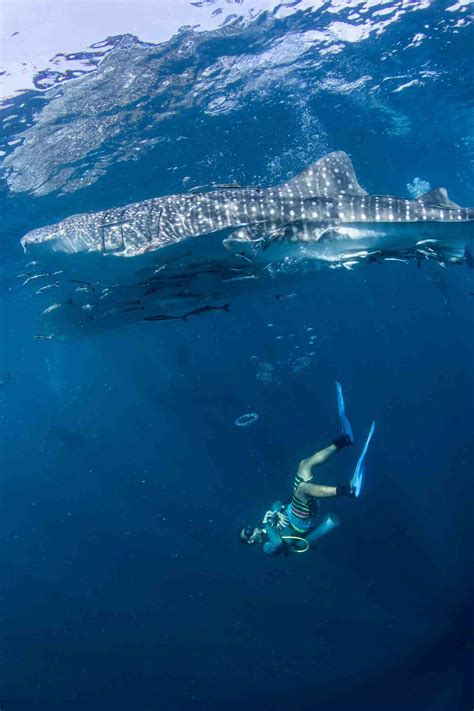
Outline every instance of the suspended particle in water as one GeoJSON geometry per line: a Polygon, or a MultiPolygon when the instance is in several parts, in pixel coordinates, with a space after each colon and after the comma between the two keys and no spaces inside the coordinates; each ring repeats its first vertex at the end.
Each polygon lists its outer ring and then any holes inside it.
{"type": "Polygon", "coordinates": [[[258,381],[268,384],[273,381],[274,371],[274,365],[270,363],[264,362],[260,362],[258,368],[256,376],[258,381]]]}
{"type": "Polygon", "coordinates": [[[291,293],[289,294],[277,294],[276,293],[275,298],[280,300],[289,299],[295,298],[297,295],[296,293],[291,293]]]}
{"type": "Polygon", "coordinates": [[[290,372],[297,374],[301,372],[307,368],[311,363],[310,358],[302,356],[295,359],[290,365],[290,372]]]}
{"type": "Polygon", "coordinates": [[[236,419],[234,424],[239,427],[244,427],[249,426],[255,423],[259,419],[259,415],[256,413],[247,413],[242,415],[236,419]]]}

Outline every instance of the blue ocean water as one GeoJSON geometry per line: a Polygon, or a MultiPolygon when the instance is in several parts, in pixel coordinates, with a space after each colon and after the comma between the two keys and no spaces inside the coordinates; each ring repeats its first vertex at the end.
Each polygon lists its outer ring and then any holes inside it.
{"type": "Polygon", "coordinates": [[[469,0],[342,0],[284,3],[205,0],[148,6],[140,33],[131,7],[128,28],[115,35],[111,5],[99,5],[101,34],[78,48],[73,26],[37,25],[8,4],[4,54],[20,58],[6,64],[4,79],[17,82],[3,99],[0,380],[12,376],[0,389],[0,544],[1,567],[0,708],[5,711],[241,709],[461,711],[471,706],[472,559],[471,554],[474,391],[473,272],[466,267],[389,263],[291,276],[260,289],[244,289],[232,300],[230,313],[211,313],[185,323],[143,323],[67,341],[38,341],[39,296],[21,286],[27,262],[19,243],[26,231],[79,214],[210,184],[279,185],[331,150],[347,151],[367,192],[408,196],[442,185],[460,205],[474,205],[473,6],[469,0]],[[319,478],[329,486],[349,478],[372,419],[377,423],[361,497],[324,505],[338,514],[342,524],[307,555],[272,558],[238,544],[240,526],[257,522],[275,499],[287,497],[298,461],[331,441],[339,432],[334,380],[342,382],[357,444],[325,464],[319,478]],[[40,29],[53,38],[54,54],[21,62],[40,29]],[[175,13],[181,26],[153,42],[145,28],[165,25],[175,13]],[[235,420],[249,411],[259,416],[249,427],[235,427],[235,420]]]}

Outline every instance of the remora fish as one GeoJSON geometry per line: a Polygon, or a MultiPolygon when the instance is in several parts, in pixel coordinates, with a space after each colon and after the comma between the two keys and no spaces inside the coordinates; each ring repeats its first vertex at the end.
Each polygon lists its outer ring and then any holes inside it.
{"type": "Polygon", "coordinates": [[[289,257],[335,263],[346,261],[357,262],[374,253],[382,254],[389,249],[391,258],[417,256],[457,263],[466,259],[465,245],[474,235],[474,209],[461,207],[450,200],[445,188],[438,188],[414,200],[367,194],[358,183],[351,161],[344,152],[334,152],[322,158],[298,176],[275,188],[222,189],[200,194],[183,194],[157,198],[101,212],[72,216],[55,225],[34,230],[23,237],[22,244],[27,253],[86,253],[113,254],[116,258],[142,255],[185,242],[189,250],[189,238],[235,228],[242,228],[224,240],[224,246],[234,254],[258,262],[283,261],[289,257]]]}
{"type": "Polygon", "coordinates": [[[180,316],[174,315],[161,314],[143,317],[141,320],[146,321],[181,320],[187,321],[189,316],[198,315],[213,311],[221,311],[230,312],[230,302],[221,306],[203,305],[205,306],[198,307],[180,316]]]}
{"type": "Polygon", "coordinates": [[[198,307],[185,314],[185,318],[194,315],[201,315],[201,314],[213,311],[221,311],[230,312],[230,302],[221,306],[203,305],[205,306],[198,307]]]}
{"type": "Polygon", "coordinates": [[[182,316],[177,315],[165,314],[159,314],[155,315],[147,316],[140,319],[143,321],[155,321],[176,320],[186,320],[186,315],[180,315],[182,316]]]}
{"type": "Polygon", "coordinates": [[[12,377],[10,371],[5,378],[1,379],[0,380],[0,388],[3,388],[7,383],[8,382],[12,380],[12,377]]]}

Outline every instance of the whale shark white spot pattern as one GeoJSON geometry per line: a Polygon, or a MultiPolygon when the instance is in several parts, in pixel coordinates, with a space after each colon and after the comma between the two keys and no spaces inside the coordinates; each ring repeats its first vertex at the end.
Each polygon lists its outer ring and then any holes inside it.
{"type": "MultiPolygon", "coordinates": [[[[72,313],[84,331],[98,324],[120,324],[146,316],[148,305],[157,301],[162,305],[189,302],[209,298],[231,282],[241,279],[253,280],[283,269],[298,269],[300,265],[350,266],[388,259],[435,259],[440,265],[467,262],[465,246],[474,236],[474,209],[462,207],[451,201],[445,188],[438,188],[422,195],[415,201],[392,196],[370,195],[360,186],[349,158],[345,153],[338,152],[322,157],[299,175],[274,188],[219,188],[203,193],[188,193],[156,198],[104,211],[72,216],[55,225],[34,230],[23,237],[22,246],[27,253],[34,252],[38,262],[50,258],[67,260],[70,255],[81,256],[80,268],[73,280],[98,284],[96,303],[85,293],[68,291],[68,281],[61,273],[63,295],[54,302],[60,305],[44,315],[67,319],[72,313]],[[131,299],[135,302],[125,316],[120,304],[131,299]],[[430,249],[419,246],[420,239],[430,239],[430,249]],[[83,309],[85,298],[94,308],[83,309]],[[145,269],[147,277],[135,276],[145,269]]],[[[60,329],[50,327],[51,332],[60,333],[60,329]]]]}

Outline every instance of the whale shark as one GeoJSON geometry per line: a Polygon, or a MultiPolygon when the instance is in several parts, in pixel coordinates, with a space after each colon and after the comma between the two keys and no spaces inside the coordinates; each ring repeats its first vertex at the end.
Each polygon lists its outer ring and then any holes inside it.
{"type": "Polygon", "coordinates": [[[349,156],[339,151],[326,155],[295,177],[275,187],[253,187],[217,186],[206,192],[195,192],[159,197],[99,212],[74,215],[54,225],[38,228],[26,234],[21,241],[24,251],[38,263],[49,263],[48,271],[40,275],[30,274],[24,282],[43,277],[47,282],[34,293],[47,297],[52,291],[59,296],[42,311],[50,318],[75,312],[81,325],[123,323],[138,320],[170,320],[158,317],[179,305],[179,313],[201,306],[210,299],[220,297],[231,284],[263,278],[276,273],[323,267],[352,269],[361,264],[388,260],[415,261],[433,260],[444,266],[463,263],[472,266],[473,261],[468,246],[474,235],[474,208],[463,207],[452,201],[443,187],[428,192],[414,200],[384,195],[369,195],[359,182],[349,156]]]}

